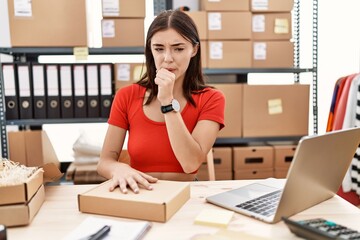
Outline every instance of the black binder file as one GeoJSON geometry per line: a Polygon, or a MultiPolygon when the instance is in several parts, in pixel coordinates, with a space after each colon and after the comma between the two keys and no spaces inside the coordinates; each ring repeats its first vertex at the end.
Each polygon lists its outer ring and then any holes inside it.
{"type": "Polygon", "coordinates": [[[61,117],[64,118],[73,118],[74,116],[73,92],[72,71],[71,65],[60,65],[60,87],[61,91],[60,92],[61,97],[60,103],[61,101],[61,117]]]}
{"type": "Polygon", "coordinates": [[[8,120],[12,120],[19,119],[18,97],[17,92],[17,84],[15,72],[15,65],[13,64],[7,64],[3,63],[2,66],[4,89],[5,102],[6,108],[5,106],[6,118],[8,120]]]}
{"type": "Polygon", "coordinates": [[[111,107],[113,94],[112,79],[112,64],[101,64],[100,67],[100,101],[101,105],[100,107],[101,117],[106,118],[110,117],[109,116],[110,111],[111,107]]]}
{"type": "Polygon", "coordinates": [[[47,93],[47,98],[48,102],[47,107],[48,118],[60,118],[60,99],[59,84],[59,80],[58,65],[47,65],[46,68],[46,73],[47,93]]]}
{"type": "Polygon", "coordinates": [[[18,81],[19,105],[19,111],[20,119],[32,119],[33,117],[33,106],[31,86],[32,84],[30,80],[30,65],[26,64],[17,64],[17,69],[16,73],[18,81]]]}
{"type": "Polygon", "coordinates": [[[100,117],[99,96],[99,80],[98,65],[91,64],[86,66],[86,75],[87,85],[86,83],[87,89],[87,105],[88,117],[90,117],[95,118],[100,117]]]}
{"type": "Polygon", "coordinates": [[[33,99],[34,117],[36,119],[46,119],[47,117],[46,109],[47,105],[46,97],[45,72],[45,66],[41,64],[33,64],[32,67],[32,90],[33,99]]]}
{"type": "Polygon", "coordinates": [[[86,118],[87,116],[87,109],[86,104],[87,106],[86,97],[86,92],[85,71],[85,66],[83,65],[75,65],[73,66],[74,86],[74,114],[75,118],[86,118]]]}

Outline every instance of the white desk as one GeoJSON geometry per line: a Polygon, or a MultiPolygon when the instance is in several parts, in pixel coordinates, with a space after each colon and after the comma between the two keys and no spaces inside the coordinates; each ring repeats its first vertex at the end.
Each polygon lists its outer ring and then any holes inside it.
{"type": "MultiPolygon", "coordinates": [[[[61,239],[74,229],[85,219],[92,214],[79,213],[77,202],[77,194],[84,192],[95,185],[62,185],[58,186],[48,186],[45,188],[46,194],[46,198],[41,208],[33,220],[30,225],[24,227],[8,228],[7,236],[9,240],[31,239],[61,239]]],[[[220,228],[203,226],[192,224],[195,218],[204,208],[219,208],[206,202],[204,197],[220,192],[253,182],[253,180],[236,180],[234,181],[191,182],[191,197],[187,203],[166,223],[160,223],[154,222],[152,228],[146,235],[144,239],[189,239],[198,234],[212,234],[217,232],[220,228]]],[[[292,219],[305,219],[321,217],[360,231],[360,209],[359,209],[336,195],[335,197],[293,216],[292,219]]],[[[284,223],[280,222],[276,224],[268,224],[236,213],[228,227],[229,230],[240,231],[249,234],[265,237],[271,239],[298,239],[288,229],[284,223]]],[[[113,217],[100,216],[96,216],[129,221],[137,221],[133,220],[113,217]]]]}

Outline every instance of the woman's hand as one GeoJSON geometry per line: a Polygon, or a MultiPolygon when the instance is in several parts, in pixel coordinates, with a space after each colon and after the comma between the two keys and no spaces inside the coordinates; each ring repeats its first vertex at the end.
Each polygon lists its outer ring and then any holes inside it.
{"type": "Polygon", "coordinates": [[[125,193],[126,194],[128,190],[127,191],[127,186],[129,186],[131,190],[135,193],[139,193],[139,186],[148,190],[152,190],[152,187],[150,183],[155,183],[158,179],[151,176],[142,172],[136,170],[132,168],[127,164],[123,163],[120,163],[117,167],[117,168],[113,175],[112,180],[112,185],[111,185],[109,190],[112,191],[118,186],[119,186],[121,192],[125,193]]]}
{"type": "Polygon", "coordinates": [[[154,81],[158,86],[158,93],[157,97],[160,102],[162,105],[166,105],[170,104],[173,98],[173,90],[176,76],[175,75],[175,74],[164,68],[162,68],[158,70],[154,81]]]}

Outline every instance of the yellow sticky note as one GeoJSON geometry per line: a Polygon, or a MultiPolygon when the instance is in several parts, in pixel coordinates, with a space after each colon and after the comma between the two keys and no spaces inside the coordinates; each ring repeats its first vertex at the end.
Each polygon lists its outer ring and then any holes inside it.
{"type": "Polygon", "coordinates": [[[281,114],[283,111],[282,104],[282,100],[280,99],[272,99],[268,100],[268,113],[271,115],[277,114],[281,114]]]}
{"type": "Polygon", "coordinates": [[[89,51],[87,47],[74,47],[73,50],[73,54],[75,55],[75,59],[78,60],[87,60],[89,53],[89,51]]]}
{"type": "Polygon", "coordinates": [[[195,219],[194,223],[197,224],[210,226],[223,227],[227,227],[227,226],[231,220],[234,214],[234,212],[232,211],[216,209],[204,209],[195,219]]]}
{"type": "Polygon", "coordinates": [[[289,24],[288,19],[286,19],[276,18],[275,20],[274,33],[279,34],[285,34],[289,33],[289,24]]]}

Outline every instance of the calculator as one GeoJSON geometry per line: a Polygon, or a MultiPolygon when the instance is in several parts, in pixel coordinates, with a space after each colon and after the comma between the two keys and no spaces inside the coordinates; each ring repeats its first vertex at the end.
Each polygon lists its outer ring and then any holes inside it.
{"type": "Polygon", "coordinates": [[[353,239],[360,240],[360,232],[349,228],[328,220],[321,218],[317,218],[311,219],[294,221],[284,217],[282,219],[288,227],[290,231],[300,237],[311,240],[343,239],[353,239]]]}

